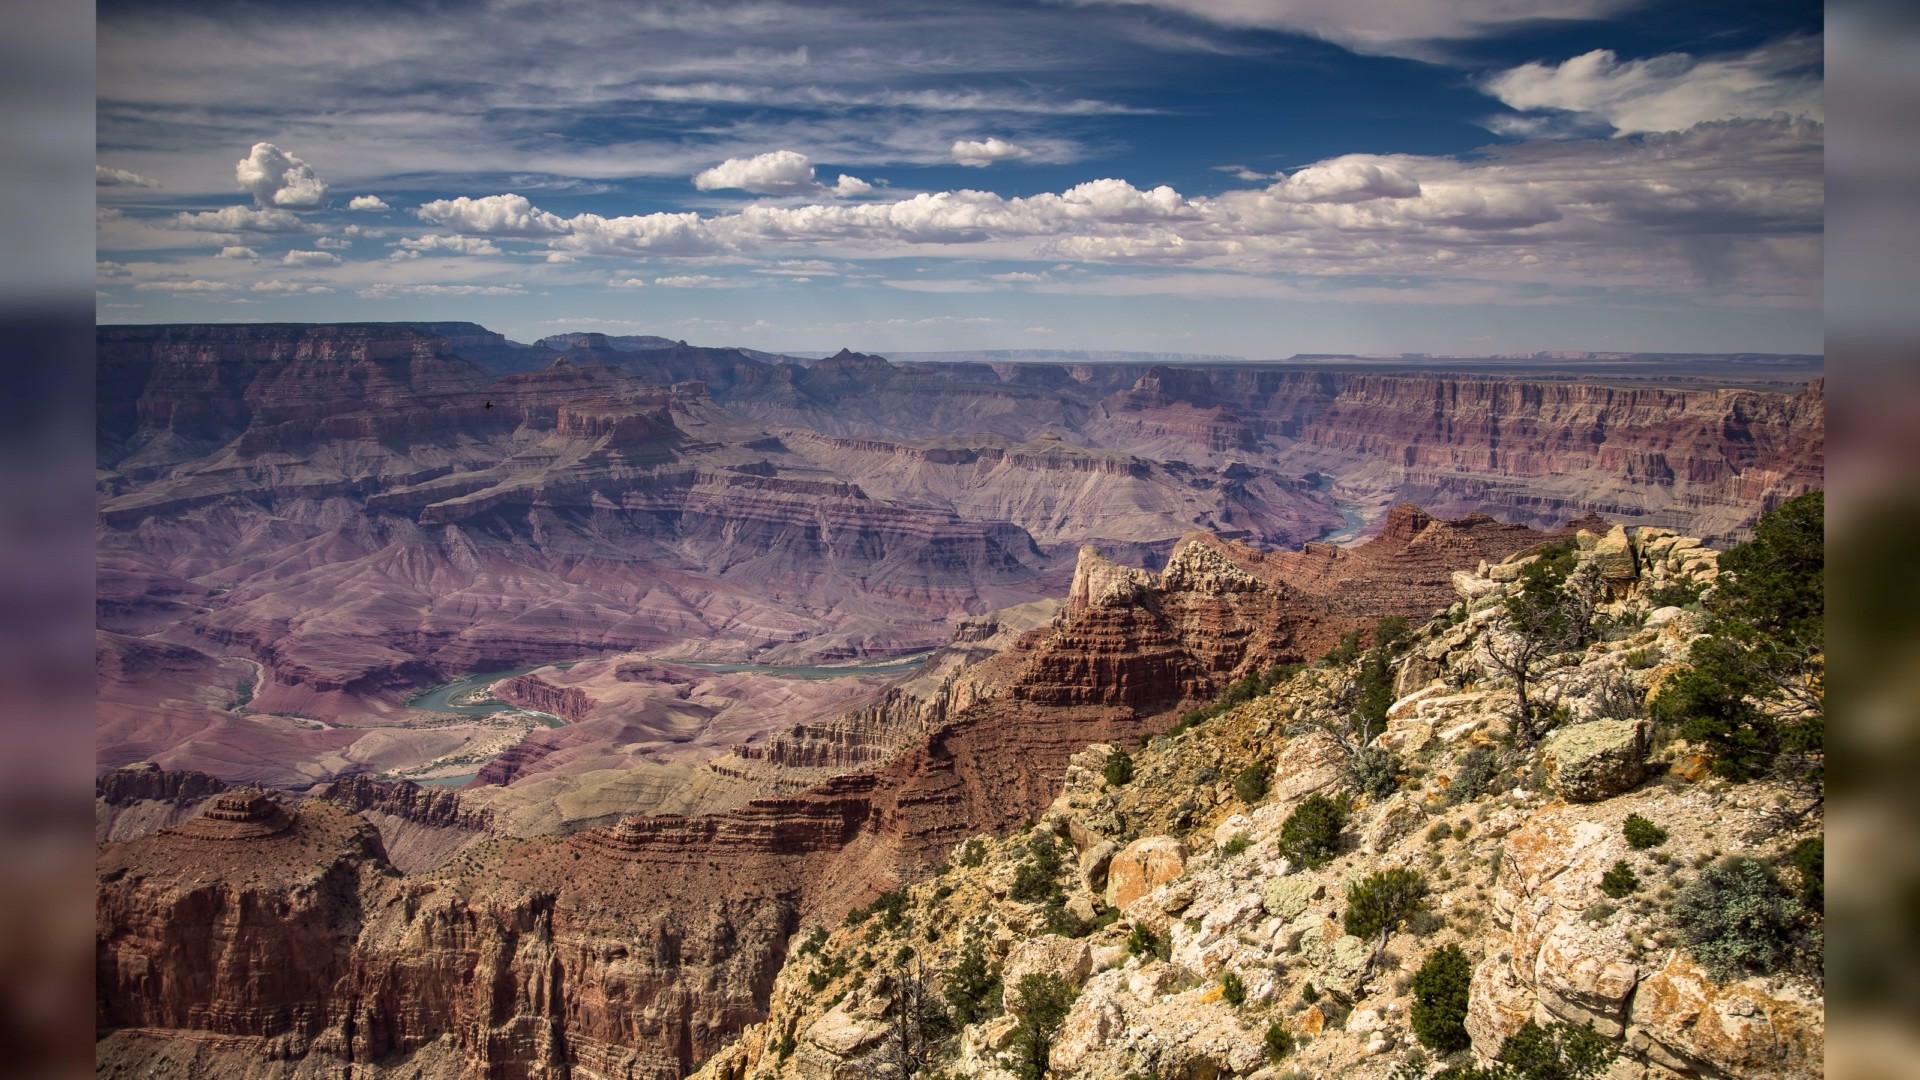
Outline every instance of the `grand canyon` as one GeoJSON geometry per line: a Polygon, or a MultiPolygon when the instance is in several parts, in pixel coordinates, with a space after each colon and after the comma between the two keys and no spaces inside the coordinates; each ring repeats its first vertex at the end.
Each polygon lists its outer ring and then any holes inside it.
{"type": "MultiPolygon", "coordinates": [[[[581,331],[522,345],[472,323],[103,325],[98,332],[97,1032],[100,1075],[618,1077],[862,1075],[883,1065],[889,999],[856,983],[828,1005],[798,987],[801,938],[929,881],[975,838],[1018,837],[1040,819],[1087,858],[1085,913],[1177,935],[1198,930],[1099,891],[1149,829],[1194,845],[1241,809],[1216,773],[1249,744],[1287,745],[1270,771],[1290,799],[1327,784],[1325,750],[1273,720],[1279,700],[1316,701],[1306,683],[1265,683],[1250,705],[1233,688],[1379,638],[1381,619],[1406,619],[1444,645],[1395,657],[1392,743],[1411,756],[1448,716],[1454,741],[1501,725],[1461,634],[1556,543],[1595,566],[1652,673],[1672,670],[1699,619],[1645,599],[1678,581],[1711,582],[1714,551],[1748,539],[1759,516],[1821,487],[1825,414],[1818,370],[1746,362],[1514,372],[1493,360],[1217,362],[785,355],[581,331]],[[1216,698],[1236,708],[1176,746],[1216,762],[1157,765],[1200,799],[1115,810],[1086,754],[1158,746],[1216,698]],[[1448,685],[1476,704],[1430,714],[1420,703],[1448,685]]],[[[1548,984],[1530,968],[1500,984],[1505,1018],[1538,996],[1543,1019],[1617,1019],[1643,1075],[1798,1075],[1813,1044],[1785,989],[1761,1002],[1785,1042],[1727,1049],[1680,1021],[1548,984]]],[[[1174,1055],[1187,1076],[1250,1072],[1259,1063],[1191,1046],[1174,1055]]],[[[1055,1066],[1103,1076],[1122,1052],[1090,1036],[1055,1066]]],[[[999,1075],[990,1037],[968,1030],[958,1048],[969,1075],[999,1075]]],[[[1418,780],[1397,798],[1361,807],[1402,833],[1418,780]]],[[[1007,965],[1042,930],[1001,911],[1007,965]]],[[[1480,1021],[1473,1047],[1492,1053],[1518,1023],[1480,1021]]],[[[924,945],[955,956],[960,938],[928,923],[924,945]]],[[[1560,692],[1579,720],[1596,682],[1560,692]]],[[[1342,1000],[1368,996],[1349,971],[1342,1000]]]]}

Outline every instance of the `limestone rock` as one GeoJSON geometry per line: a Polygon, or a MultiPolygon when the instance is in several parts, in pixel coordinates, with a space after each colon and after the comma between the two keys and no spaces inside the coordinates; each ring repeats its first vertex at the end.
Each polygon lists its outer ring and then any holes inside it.
{"type": "Polygon", "coordinates": [[[1572,802],[1598,801],[1634,788],[1643,779],[1649,728],[1646,720],[1607,720],[1578,724],[1552,733],[1543,745],[1542,763],[1557,792],[1572,802]]]}
{"type": "Polygon", "coordinates": [[[1089,891],[1099,893],[1104,892],[1112,860],[1119,848],[1111,840],[1101,840],[1090,847],[1081,855],[1079,867],[1082,879],[1089,891]]]}
{"type": "Polygon", "coordinates": [[[1113,856],[1108,869],[1105,898],[1107,906],[1124,910],[1136,900],[1160,885],[1178,878],[1184,871],[1187,851],[1180,841],[1168,836],[1149,836],[1135,841],[1113,856]]]}
{"type": "Polygon", "coordinates": [[[1631,542],[1624,526],[1616,524],[1605,536],[1598,538],[1586,558],[1599,572],[1602,579],[1611,582],[1631,581],[1638,577],[1638,562],[1631,542]]]}
{"type": "Polygon", "coordinates": [[[1052,935],[1020,941],[1009,954],[1004,965],[1002,979],[1011,999],[1011,992],[1023,977],[1030,974],[1055,974],[1076,987],[1085,982],[1093,968],[1089,942],[1052,935]]]}
{"type": "Polygon", "coordinates": [[[1470,982],[1468,1009],[1465,1025],[1476,1053],[1484,1058],[1494,1058],[1506,1038],[1518,1031],[1533,1016],[1535,999],[1532,989],[1515,975],[1509,958],[1496,954],[1487,957],[1475,969],[1470,982]]]}
{"type": "Polygon", "coordinates": [[[885,1022],[859,1019],[846,1011],[843,1005],[828,1012],[808,1028],[805,1037],[808,1042],[839,1057],[845,1058],[877,1043],[887,1034],[885,1022]]]}
{"type": "Polygon", "coordinates": [[[1632,1002],[1629,1044],[1658,1064],[1677,1071],[1713,1071],[1740,1079],[1821,1075],[1824,1041],[1824,1012],[1821,1003],[1789,990],[1774,990],[1756,978],[1732,984],[1716,984],[1696,963],[1675,951],[1664,966],[1643,980],[1632,1002]]]}
{"type": "Polygon", "coordinates": [[[1265,909],[1268,914],[1284,922],[1290,922],[1303,914],[1309,904],[1325,895],[1325,886],[1313,878],[1297,875],[1270,879],[1264,884],[1262,897],[1265,909]]]}

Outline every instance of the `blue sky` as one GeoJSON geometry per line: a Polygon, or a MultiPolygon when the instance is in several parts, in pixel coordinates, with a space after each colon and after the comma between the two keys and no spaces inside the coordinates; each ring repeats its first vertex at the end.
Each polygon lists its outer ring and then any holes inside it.
{"type": "Polygon", "coordinates": [[[97,310],[100,321],[472,319],[523,340],[574,328],[776,349],[1097,348],[1283,356],[1298,352],[1821,351],[1823,26],[1819,4],[1557,0],[1070,0],[1057,2],[588,4],[553,0],[412,5],[101,2],[98,27],[97,310]]]}

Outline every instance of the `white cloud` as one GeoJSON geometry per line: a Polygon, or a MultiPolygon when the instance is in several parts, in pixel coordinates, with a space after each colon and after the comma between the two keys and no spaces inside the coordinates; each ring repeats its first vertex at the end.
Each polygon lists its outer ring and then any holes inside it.
{"type": "Polygon", "coordinates": [[[957,163],[966,166],[983,167],[998,161],[1029,157],[1032,152],[1026,148],[995,137],[990,137],[984,140],[955,140],[950,149],[951,158],[957,163]]]}
{"type": "Polygon", "coordinates": [[[122,278],[131,276],[132,272],[128,267],[121,263],[109,260],[98,260],[96,264],[96,278],[122,278]]]}
{"type": "Polygon", "coordinates": [[[417,253],[432,253],[436,252],[465,255],[500,255],[502,250],[489,240],[481,237],[434,235],[403,238],[398,243],[398,248],[417,253]]]}
{"type": "Polygon", "coordinates": [[[96,186],[103,187],[127,186],[145,188],[156,188],[161,186],[158,182],[128,170],[96,165],[96,186]]]}
{"type": "Polygon", "coordinates": [[[1421,192],[1418,182],[1392,168],[1362,155],[1351,155],[1301,169],[1286,179],[1282,187],[1288,196],[1304,202],[1329,203],[1351,203],[1383,198],[1402,199],[1418,196],[1421,192]]]}
{"type": "Polygon", "coordinates": [[[323,249],[342,250],[350,248],[352,244],[351,240],[333,237],[320,237],[314,241],[316,247],[323,249]]]}
{"type": "Polygon", "coordinates": [[[512,193],[474,199],[465,196],[431,201],[419,207],[416,213],[422,220],[451,227],[463,232],[518,236],[547,236],[564,234],[570,230],[567,222],[555,215],[534,208],[525,197],[512,193]]]}
{"type": "Polygon", "coordinates": [[[842,174],[831,188],[816,181],[813,165],[807,155],[789,150],[777,150],[748,157],[731,158],[692,177],[695,188],[704,191],[733,189],[766,195],[788,195],[805,194],[846,196],[868,193],[873,186],[862,179],[842,174]]]}
{"type": "Polygon", "coordinates": [[[324,294],[333,293],[333,289],[327,286],[313,283],[273,279],[254,283],[249,287],[251,291],[263,293],[287,293],[324,294]]]}
{"type": "Polygon", "coordinates": [[[388,233],[384,229],[364,227],[356,224],[349,224],[342,231],[343,235],[355,237],[382,238],[388,233]]]}
{"type": "Polygon", "coordinates": [[[389,210],[390,206],[379,197],[372,195],[359,195],[352,198],[348,204],[348,209],[352,211],[361,211],[376,212],[389,210]]]}
{"type": "Polygon", "coordinates": [[[653,286],[675,288],[705,288],[730,287],[741,283],[733,280],[705,274],[692,274],[657,277],[652,282],[653,286]]]}
{"type": "Polygon", "coordinates": [[[644,279],[637,277],[610,279],[607,283],[608,287],[624,289],[636,289],[646,287],[647,283],[644,279]]]}
{"type": "Polygon", "coordinates": [[[154,282],[140,282],[133,286],[138,291],[162,291],[178,293],[208,293],[233,291],[238,287],[229,282],[200,279],[154,282]]]}
{"type": "Polygon", "coordinates": [[[285,210],[273,209],[254,209],[243,206],[229,206],[213,211],[177,213],[167,220],[167,227],[184,230],[222,233],[245,232],[295,232],[304,230],[305,226],[297,216],[285,210]]]}
{"type": "Polygon", "coordinates": [[[253,145],[248,155],[235,164],[235,176],[242,188],[251,192],[258,206],[303,209],[317,209],[324,201],[328,186],[307,163],[271,143],[261,142],[253,145]]]}
{"type": "Polygon", "coordinates": [[[1012,284],[1035,283],[1051,280],[1050,274],[1043,272],[1036,273],[1032,272],[1014,271],[988,275],[991,280],[1012,284]]]}
{"type": "Polygon", "coordinates": [[[259,258],[259,254],[254,248],[238,245],[223,246],[215,258],[233,260],[250,260],[259,258]]]}
{"type": "Polygon", "coordinates": [[[314,250],[289,250],[281,260],[284,265],[296,267],[334,266],[342,263],[339,256],[329,252],[314,250]]]}
{"type": "Polygon", "coordinates": [[[435,284],[402,284],[380,283],[364,289],[357,290],[356,295],[371,299],[387,299],[417,296],[512,296],[525,295],[525,290],[521,286],[461,285],[435,284]]]}
{"type": "MultiPolygon", "coordinates": [[[[1618,135],[1684,130],[1702,122],[1787,115],[1817,121],[1823,118],[1821,77],[1815,69],[1822,57],[1819,37],[1798,37],[1770,44],[1741,55],[1702,59],[1679,53],[1622,62],[1611,50],[1595,50],[1552,66],[1533,61],[1485,79],[1483,89],[1509,107],[1524,112],[1550,111],[1606,123],[1618,135]]],[[[1541,117],[1498,118],[1495,123],[1517,134],[1548,134],[1556,120],[1552,114],[1541,117]]]]}
{"type": "Polygon", "coordinates": [[[1226,26],[1284,31],[1325,39],[1361,53],[1433,58],[1439,55],[1436,44],[1472,40],[1535,24],[1555,21],[1600,19],[1637,5],[1642,0],[1077,0],[1082,3],[1132,4],[1170,10],[1226,26]]]}

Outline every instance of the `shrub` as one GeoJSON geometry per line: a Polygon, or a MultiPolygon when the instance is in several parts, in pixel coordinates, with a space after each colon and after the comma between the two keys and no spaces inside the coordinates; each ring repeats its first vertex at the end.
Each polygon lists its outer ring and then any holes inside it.
{"type": "Polygon", "coordinates": [[[1247,833],[1236,833],[1221,848],[1222,852],[1229,857],[1238,855],[1246,851],[1252,844],[1252,838],[1247,833]]]}
{"type": "Polygon", "coordinates": [[[1308,1005],[1312,1005],[1317,1002],[1320,996],[1318,991],[1313,983],[1310,981],[1303,984],[1300,994],[1301,1001],[1308,1005]]]}
{"type": "Polygon", "coordinates": [[[1013,1010],[1019,1018],[1011,1038],[1011,1054],[1001,1058],[1001,1064],[1021,1080],[1041,1080],[1048,1075],[1048,1061],[1053,1041],[1078,992],[1057,974],[1033,973],[1022,977],[1014,991],[1013,1010]]]}
{"type": "Polygon", "coordinates": [[[1443,1055],[1467,1048],[1471,1041],[1463,1023],[1467,1014],[1472,967],[1465,953],[1456,945],[1448,945],[1432,952],[1413,977],[1410,1022],[1415,1035],[1423,1045],[1443,1055]]]}
{"type": "Polygon", "coordinates": [[[1335,646],[1328,651],[1323,658],[1323,663],[1330,666],[1342,666],[1351,663],[1361,655],[1361,647],[1362,631],[1357,629],[1343,635],[1335,646]]]}
{"type": "Polygon", "coordinates": [[[1062,868],[1062,857],[1052,835],[1042,830],[1034,834],[1027,846],[1027,857],[1017,866],[1010,896],[1017,901],[1029,903],[1050,900],[1058,891],[1056,880],[1062,868]]]}
{"type": "Polygon", "coordinates": [[[1493,747],[1478,746],[1469,750],[1459,758],[1455,775],[1446,793],[1446,801],[1450,806],[1475,799],[1484,793],[1499,768],[1493,747]]]}
{"type": "Polygon", "coordinates": [[[1002,988],[999,969],[987,961],[984,941],[976,934],[968,939],[955,966],[946,973],[944,980],[944,996],[956,1025],[964,1026],[999,1015],[1002,1010],[1002,988]]]}
{"type": "Polygon", "coordinates": [[[1283,823],[1279,840],[1280,853],[1296,863],[1309,867],[1321,866],[1339,852],[1341,845],[1341,834],[1347,823],[1348,807],[1345,799],[1332,799],[1316,792],[1301,802],[1283,823]]]}
{"type": "Polygon", "coordinates": [[[850,926],[859,925],[871,917],[878,917],[877,925],[889,931],[898,928],[902,921],[908,900],[907,891],[903,888],[888,891],[881,894],[868,905],[848,911],[845,923],[850,926]]]}
{"type": "Polygon", "coordinates": [[[1641,850],[1658,846],[1666,841],[1668,837],[1667,831],[1656,825],[1650,820],[1636,813],[1628,815],[1623,825],[1623,834],[1631,848],[1641,850]]]}
{"type": "Polygon", "coordinates": [[[1590,1080],[1604,1072],[1619,1054],[1617,1045],[1594,1032],[1590,1026],[1576,1027],[1560,1022],[1544,1027],[1530,1020],[1502,1042],[1497,1064],[1483,1069],[1465,1065],[1449,1067],[1434,1076],[1433,1080],[1590,1080]]]}
{"type": "Polygon", "coordinates": [[[1276,1064],[1292,1053],[1296,1044],[1294,1036],[1282,1023],[1276,1020],[1268,1025],[1264,1038],[1265,1055],[1268,1062],[1276,1064]]]}
{"type": "Polygon", "coordinates": [[[1243,802],[1253,806],[1265,795],[1268,785],[1268,766],[1263,762],[1255,762],[1245,767],[1236,775],[1233,785],[1236,796],[1243,802]]]}
{"type": "Polygon", "coordinates": [[[1145,925],[1136,923],[1130,931],[1127,941],[1127,949],[1129,955],[1155,957],[1165,961],[1170,955],[1170,941],[1160,939],[1145,925]]]}
{"type": "Polygon", "coordinates": [[[1042,921],[1047,932],[1070,938],[1079,938],[1087,936],[1097,927],[1095,922],[1083,919],[1066,908],[1064,895],[1057,892],[1047,900],[1043,908],[1042,921]]]}
{"type": "Polygon", "coordinates": [[[826,943],[828,936],[824,928],[816,926],[797,950],[797,954],[802,956],[819,953],[821,949],[826,943]]]}
{"type": "Polygon", "coordinates": [[[1220,983],[1222,990],[1222,998],[1230,1005],[1237,1007],[1245,1003],[1246,997],[1246,989],[1243,980],[1235,972],[1229,971],[1222,975],[1220,983]]]}
{"type": "Polygon", "coordinates": [[[1653,608],[1670,607],[1685,607],[1698,605],[1705,583],[1689,575],[1670,579],[1660,586],[1646,592],[1645,599],[1653,608]]]}
{"type": "Polygon", "coordinates": [[[960,865],[971,868],[981,866],[984,862],[987,851],[985,843],[980,837],[967,840],[962,847],[960,859],[960,865]]]}
{"type": "Polygon", "coordinates": [[[1622,899],[1631,894],[1639,888],[1639,879],[1629,864],[1620,859],[1607,871],[1603,874],[1600,883],[1601,892],[1613,899],[1622,899]]]}
{"type": "Polygon", "coordinates": [[[1117,750],[1109,756],[1102,768],[1103,778],[1108,785],[1121,788],[1130,782],[1134,774],[1134,761],[1124,750],[1117,750]]]}
{"type": "Polygon", "coordinates": [[[1347,893],[1347,908],[1343,915],[1343,926],[1348,934],[1365,939],[1387,936],[1424,906],[1427,886],[1423,876],[1416,871],[1404,868],[1393,868],[1373,873],[1349,886],[1347,893]]]}
{"type": "Polygon", "coordinates": [[[1427,843],[1434,844],[1442,842],[1452,834],[1452,828],[1444,821],[1436,821],[1429,829],[1426,834],[1427,843]]]}
{"type": "Polygon", "coordinates": [[[1800,876],[1799,900],[1805,909],[1816,913],[1824,913],[1824,837],[1815,836],[1803,840],[1792,850],[1791,861],[1800,876]]]}
{"type": "Polygon", "coordinates": [[[1383,799],[1392,794],[1398,787],[1398,775],[1402,767],[1401,759],[1393,752],[1380,747],[1368,747],[1351,759],[1348,769],[1350,779],[1358,790],[1375,799],[1383,799]]]}
{"type": "Polygon", "coordinates": [[[1784,966],[1796,950],[1801,906],[1766,865],[1752,858],[1731,856],[1705,867],[1694,881],[1681,890],[1673,905],[1675,923],[1692,953],[1718,981],[1728,981],[1754,974],[1769,974],[1784,966]]]}

